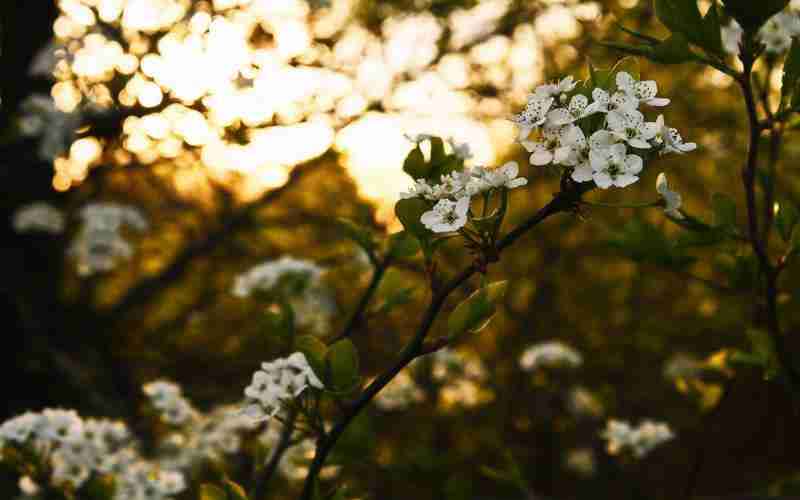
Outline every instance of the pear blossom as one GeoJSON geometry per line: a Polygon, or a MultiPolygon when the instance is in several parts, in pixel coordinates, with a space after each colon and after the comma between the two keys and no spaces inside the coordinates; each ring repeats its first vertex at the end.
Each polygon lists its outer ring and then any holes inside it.
{"type": "Polygon", "coordinates": [[[541,131],[542,141],[535,141],[523,140],[521,143],[526,150],[531,153],[530,160],[531,165],[542,166],[552,163],[555,155],[555,151],[559,148],[560,144],[561,129],[554,127],[546,127],[541,131]]]}
{"type": "Polygon", "coordinates": [[[577,83],[571,75],[570,75],[555,83],[550,83],[539,85],[535,90],[533,96],[536,97],[557,97],[574,90],[577,85],[577,83]]]}
{"type": "Polygon", "coordinates": [[[515,122],[519,128],[519,140],[524,140],[530,133],[535,128],[544,124],[547,120],[547,115],[555,100],[553,97],[545,97],[535,94],[530,97],[524,110],[520,113],[511,117],[511,121],[515,122]]]}
{"type": "Polygon", "coordinates": [[[649,141],[655,137],[659,129],[657,123],[645,123],[643,114],[637,110],[625,110],[624,112],[618,113],[608,113],[607,118],[608,126],[613,136],[620,140],[626,142],[633,147],[641,149],[647,149],[651,148],[649,141]]]}
{"type": "Polygon", "coordinates": [[[439,200],[432,210],[423,213],[420,220],[430,230],[437,233],[451,232],[456,231],[463,227],[467,221],[467,214],[470,204],[470,196],[464,196],[455,201],[444,199],[439,200]]]}
{"type": "Polygon", "coordinates": [[[660,154],[673,153],[682,154],[693,151],[697,148],[697,144],[693,143],[684,143],[683,139],[679,132],[675,128],[669,127],[665,124],[663,115],[659,115],[656,122],[657,131],[653,139],[656,144],[662,146],[660,154]]]}
{"type": "Polygon", "coordinates": [[[657,97],[657,84],[654,80],[642,81],[638,81],[627,72],[619,72],[616,76],[616,83],[618,90],[634,98],[639,102],[654,107],[664,107],[670,103],[670,99],[657,97]]]}
{"type": "Polygon", "coordinates": [[[428,134],[420,134],[416,135],[404,134],[404,137],[409,141],[416,144],[432,139],[435,136],[428,134]]]}
{"type": "Polygon", "coordinates": [[[254,421],[260,421],[269,419],[274,416],[282,409],[284,402],[300,395],[309,387],[317,389],[324,389],[324,385],[314,372],[304,355],[298,351],[286,358],[280,358],[270,362],[262,362],[261,369],[254,373],[251,384],[244,389],[246,404],[240,413],[254,421]]]}
{"type": "Polygon", "coordinates": [[[598,112],[609,113],[623,112],[629,110],[637,110],[639,102],[637,98],[623,92],[617,92],[610,94],[606,91],[600,88],[595,88],[592,92],[593,102],[587,108],[587,113],[594,113],[598,112]]]}
{"type": "Polygon", "coordinates": [[[516,162],[511,161],[498,168],[491,170],[487,170],[485,176],[489,185],[496,188],[504,187],[508,189],[512,189],[526,185],[528,181],[527,178],[522,177],[518,177],[519,168],[516,162]]]}
{"type": "Polygon", "coordinates": [[[587,140],[583,131],[578,127],[573,126],[567,128],[561,135],[561,146],[555,152],[554,161],[559,164],[573,167],[571,178],[577,182],[587,182],[593,179],[593,171],[590,161],[590,149],[606,148],[615,143],[615,139],[610,132],[603,130],[598,130],[587,140]]]}
{"type": "Polygon", "coordinates": [[[419,179],[414,181],[414,185],[410,187],[408,191],[400,193],[400,199],[406,199],[418,197],[423,197],[427,198],[433,194],[432,188],[425,179],[419,179]]]}
{"type": "Polygon", "coordinates": [[[665,174],[663,172],[658,175],[656,185],[657,190],[664,200],[665,204],[664,212],[670,216],[679,219],[683,219],[684,217],[680,211],[682,200],[680,193],[673,191],[669,188],[667,179],[665,174]]]}
{"type": "Polygon", "coordinates": [[[624,144],[615,144],[605,149],[594,149],[590,151],[590,160],[593,171],[593,179],[599,188],[606,189],[612,186],[625,187],[634,183],[638,180],[638,174],[643,168],[643,159],[636,155],[628,155],[624,144]]]}
{"type": "Polygon", "coordinates": [[[583,95],[579,94],[572,97],[567,108],[557,108],[548,112],[547,121],[551,126],[558,126],[567,125],[598,112],[597,107],[590,107],[588,98],[583,95]]]}

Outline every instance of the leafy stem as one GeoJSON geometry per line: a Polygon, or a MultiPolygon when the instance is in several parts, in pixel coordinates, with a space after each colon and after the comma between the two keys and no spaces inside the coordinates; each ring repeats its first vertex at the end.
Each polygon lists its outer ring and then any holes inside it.
{"type": "MultiPolygon", "coordinates": [[[[398,359],[389,369],[378,376],[363,392],[333,426],[327,436],[318,440],[316,452],[304,484],[301,500],[311,500],[319,474],[328,456],[338,440],[353,420],[391,380],[412,361],[426,353],[425,339],[442,309],[449,295],[475,274],[479,270],[474,263],[445,283],[434,293],[414,336],[402,351],[398,359]]],[[[498,241],[497,248],[498,252],[512,245],[530,230],[549,217],[558,213],[571,210],[576,206],[582,194],[592,188],[587,184],[576,184],[562,180],[562,185],[567,185],[569,189],[563,190],[531,217],[508,233],[505,237],[498,241]]]]}

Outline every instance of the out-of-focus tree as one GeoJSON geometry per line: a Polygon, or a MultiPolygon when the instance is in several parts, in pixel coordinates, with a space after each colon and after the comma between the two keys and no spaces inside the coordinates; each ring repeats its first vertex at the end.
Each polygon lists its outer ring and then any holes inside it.
{"type": "MultiPolygon", "coordinates": [[[[586,59],[599,68],[611,67],[618,55],[596,41],[623,38],[628,30],[665,40],[671,30],[648,1],[332,1],[328,4],[289,0],[60,0],[39,9],[10,1],[4,8],[2,151],[7,220],[3,295],[8,347],[3,362],[23,383],[8,388],[4,417],[54,406],[76,408],[82,416],[124,419],[138,440],[141,457],[188,469],[189,486],[179,498],[197,498],[199,484],[228,477],[278,498],[299,495],[315,443],[280,433],[280,421],[255,430],[243,424],[218,429],[261,362],[289,357],[298,336],[330,341],[346,331],[357,347],[364,384],[380,374],[409,340],[430,296],[422,252],[382,261],[390,232],[400,229],[391,207],[411,183],[402,166],[416,144],[406,137],[430,133],[470,147],[469,165],[495,165],[519,159],[529,185],[510,191],[505,230],[527,220],[561,189],[552,169],[529,166],[509,117],[524,106],[536,85],[570,73],[586,78],[586,59]],[[247,275],[256,281],[294,269],[272,283],[291,297],[249,293],[247,275]],[[252,479],[254,457],[279,471],[267,484],[252,479]],[[180,393],[169,385],[143,385],[165,379],[180,383],[180,393]]],[[[758,288],[758,262],[739,240],[715,246],[688,237],[660,211],[582,205],[576,213],[543,223],[489,268],[488,280],[509,280],[502,302],[487,328],[452,347],[414,361],[351,423],[322,471],[322,493],[351,497],[473,498],[479,496],[654,498],[756,491],[792,493],[794,414],[782,375],[763,381],[764,366],[776,368],[758,288]],[[647,453],[610,447],[600,434],[628,435],[635,431],[609,418],[641,423],[641,434],[660,435],[652,419],[669,422],[675,438],[647,453]],[[752,366],[730,363],[734,351],[752,366]]],[[[744,201],[738,175],[748,142],[747,120],[734,78],[705,65],[661,65],[642,60],[641,72],[673,100],[668,120],[701,146],[691,155],[660,160],[691,213],[729,215],[729,225],[746,227],[744,212],[726,211],[716,191],[744,201]]],[[[780,215],[798,204],[798,182],[791,167],[797,154],[788,123],[777,168],[783,182],[771,188],[780,215]]],[[[797,331],[797,267],[786,267],[776,299],[784,332],[797,331]]],[[[769,56],[756,69],[760,101],[776,104],[780,90],[780,58],[769,56]]],[[[448,277],[472,262],[457,244],[439,248],[437,272],[448,277]]],[[[657,176],[649,168],[623,198],[652,199],[657,176]]],[[[443,308],[449,312],[475,292],[477,281],[457,287],[443,308]]],[[[596,204],[619,204],[623,197],[606,191],[585,196],[596,204]]],[[[18,495],[17,474],[4,470],[6,497],[18,495]]],[[[103,496],[103,482],[95,478],[78,494],[103,496]]],[[[434,323],[430,338],[443,338],[448,328],[445,318],[434,323]]],[[[328,416],[347,411],[351,394],[328,416]]],[[[786,334],[788,352],[798,352],[796,339],[786,334]]]]}

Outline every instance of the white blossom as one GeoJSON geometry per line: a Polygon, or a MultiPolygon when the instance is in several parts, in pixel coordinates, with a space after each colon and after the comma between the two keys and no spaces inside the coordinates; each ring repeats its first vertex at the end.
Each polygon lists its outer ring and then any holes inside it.
{"type": "Polygon", "coordinates": [[[632,147],[642,149],[647,149],[651,148],[649,141],[655,137],[659,129],[657,123],[645,123],[643,114],[637,110],[627,110],[620,113],[609,113],[607,116],[608,126],[613,136],[619,140],[626,142],[632,147]]]}
{"type": "Polygon", "coordinates": [[[591,149],[590,154],[590,160],[593,171],[592,177],[599,188],[606,189],[612,186],[626,187],[636,182],[643,167],[643,159],[636,155],[628,155],[624,144],[615,144],[607,148],[601,149],[591,149]]]}
{"type": "Polygon", "coordinates": [[[525,177],[518,177],[519,169],[518,164],[512,161],[506,163],[500,167],[489,170],[485,170],[484,178],[491,187],[498,188],[514,189],[526,185],[528,181],[525,177]]]}
{"type": "Polygon", "coordinates": [[[660,154],[673,153],[682,154],[693,151],[698,147],[695,143],[685,143],[677,129],[666,126],[663,115],[659,115],[656,122],[657,132],[653,139],[656,144],[662,147],[660,154]]]}
{"type": "Polygon", "coordinates": [[[682,200],[681,194],[669,188],[667,179],[665,174],[663,172],[658,175],[656,185],[657,191],[665,201],[664,212],[668,215],[678,219],[683,219],[684,217],[680,211],[682,200]]]}
{"type": "Polygon", "coordinates": [[[244,389],[246,400],[245,406],[242,411],[244,415],[256,421],[267,420],[276,415],[282,408],[285,401],[297,397],[309,387],[317,389],[324,389],[324,385],[314,372],[302,353],[297,352],[286,358],[280,358],[270,362],[263,363],[261,369],[254,373],[251,384],[244,389]]]}
{"type": "Polygon", "coordinates": [[[432,210],[423,213],[420,219],[425,226],[432,231],[437,233],[441,233],[457,231],[465,225],[467,221],[467,215],[470,205],[470,196],[463,196],[454,202],[448,199],[443,199],[439,200],[432,210]]]}
{"type": "Polygon", "coordinates": [[[527,104],[524,110],[520,113],[511,117],[511,121],[515,122],[519,128],[519,140],[525,140],[533,129],[542,125],[546,122],[548,113],[555,101],[554,97],[544,97],[537,94],[530,96],[527,104]]]}
{"type": "Polygon", "coordinates": [[[590,107],[588,98],[580,93],[572,97],[567,108],[557,108],[548,112],[547,119],[548,123],[552,126],[558,126],[567,125],[598,112],[597,107],[590,107]]]}
{"type": "Polygon", "coordinates": [[[657,97],[658,89],[657,84],[654,80],[642,81],[638,81],[627,72],[619,72],[616,76],[616,84],[618,89],[627,95],[633,97],[640,103],[655,107],[661,107],[666,106],[670,103],[670,99],[657,97]]]}
{"type": "Polygon", "coordinates": [[[530,163],[535,166],[544,166],[552,163],[555,157],[556,150],[561,146],[562,128],[558,127],[546,127],[541,130],[541,141],[534,141],[524,140],[520,142],[526,150],[531,153],[530,158],[530,163]]]}
{"type": "Polygon", "coordinates": [[[527,372],[545,367],[556,366],[564,366],[572,368],[582,365],[582,355],[571,347],[559,341],[547,341],[528,347],[523,353],[519,360],[520,367],[527,372]]]}
{"type": "Polygon", "coordinates": [[[13,226],[15,231],[21,233],[40,231],[52,234],[59,234],[64,231],[65,223],[65,217],[61,211],[48,203],[44,202],[33,202],[17,209],[13,216],[13,226]]]}

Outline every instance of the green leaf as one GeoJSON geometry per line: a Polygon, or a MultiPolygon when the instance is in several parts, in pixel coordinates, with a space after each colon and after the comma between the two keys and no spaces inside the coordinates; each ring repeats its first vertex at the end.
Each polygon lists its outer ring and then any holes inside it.
{"type": "Polygon", "coordinates": [[[719,56],[724,56],[724,51],[722,43],[719,13],[716,0],[713,0],[710,7],[702,21],[703,27],[701,43],[697,43],[705,50],[719,56]]]}
{"type": "Polygon", "coordinates": [[[724,0],[724,5],[726,12],[734,18],[747,32],[754,33],[771,17],[785,8],[790,2],[790,0],[724,0]]]}
{"type": "Polygon", "coordinates": [[[670,31],[682,33],[690,39],[697,36],[704,31],[702,18],[696,0],[655,0],[655,8],[657,17],[670,31]]]}
{"type": "Polygon", "coordinates": [[[199,500],[229,500],[228,496],[225,491],[218,487],[208,483],[200,485],[199,496],[199,500]]]}
{"type": "Polygon", "coordinates": [[[784,201],[778,206],[780,207],[775,219],[776,228],[784,242],[789,243],[792,238],[792,233],[800,218],[800,213],[795,205],[788,201],[784,201]]]}
{"type": "Polygon", "coordinates": [[[429,203],[419,197],[402,199],[397,202],[395,206],[395,213],[399,220],[403,224],[404,228],[420,240],[428,240],[433,233],[425,227],[420,220],[421,216],[430,209],[429,203]]]}
{"type": "Polygon", "coordinates": [[[475,291],[455,308],[448,318],[448,334],[453,337],[468,333],[475,333],[486,327],[495,313],[497,304],[504,296],[507,286],[507,281],[498,281],[490,284],[475,291]]]}
{"type": "Polygon", "coordinates": [[[430,170],[429,166],[425,161],[424,156],[418,145],[412,149],[405,159],[403,167],[403,171],[416,180],[419,179],[426,178],[430,170]]]}
{"type": "Polygon", "coordinates": [[[736,204],[734,200],[728,196],[722,193],[714,193],[712,196],[713,224],[715,227],[735,230],[737,221],[736,212],[737,214],[736,204]]]}
{"type": "Polygon", "coordinates": [[[651,58],[657,62],[668,64],[677,64],[684,63],[693,59],[694,55],[685,36],[680,33],[673,33],[669,38],[652,49],[651,58]]]}
{"type": "Polygon", "coordinates": [[[238,484],[228,479],[223,479],[223,485],[225,490],[230,500],[249,500],[243,488],[238,484]]]}
{"type": "Polygon", "coordinates": [[[443,140],[439,137],[433,137],[429,139],[431,147],[430,164],[433,165],[437,165],[442,163],[446,160],[447,156],[445,152],[443,140]]]}
{"type": "Polygon", "coordinates": [[[400,231],[400,232],[390,235],[388,244],[389,248],[388,252],[391,257],[396,258],[407,258],[412,257],[418,253],[420,249],[419,241],[407,231],[400,231]]]}
{"type": "Polygon", "coordinates": [[[368,255],[372,256],[376,245],[374,239],[372,231],[365,227],[359,225],[353,221],[345,218],[337,218],[336,220],[337,224],[341,229],[344,235],[359,245],[368,255]]]}
{"type": "Polygon", "coordinates": [[[330,387],[335,391],[350,391],[359,383],[359,358],[357,349],[350,339],[345,338],[336,342],[329,347],[326,360],[330,375],[330,387]]]}
{"type": "Polygon", "coordinates": [[[800,42],[796,37],[792,42],[790,50],[784,62],[782,85],[781,91],[784,98],[794,94],[796,89],[797,84],[800,77],[800,42]]]}
{"type": "Polygon", "coordinates": [[[406,304],[410,302],[414,292],[414,287],[409,287],[403,288],[394,291],[385,298],[374,310],[374,314],[387,314],[396,307],[406,304]]]}
{"type": "Polygon", "coordinates": [[[325,371],[326,356],[329,348],[317,338],[311,335],[304,335],[295,338],[295,349],[304,354],[311,367],[318,378],[322,378],[325,371]]]}

